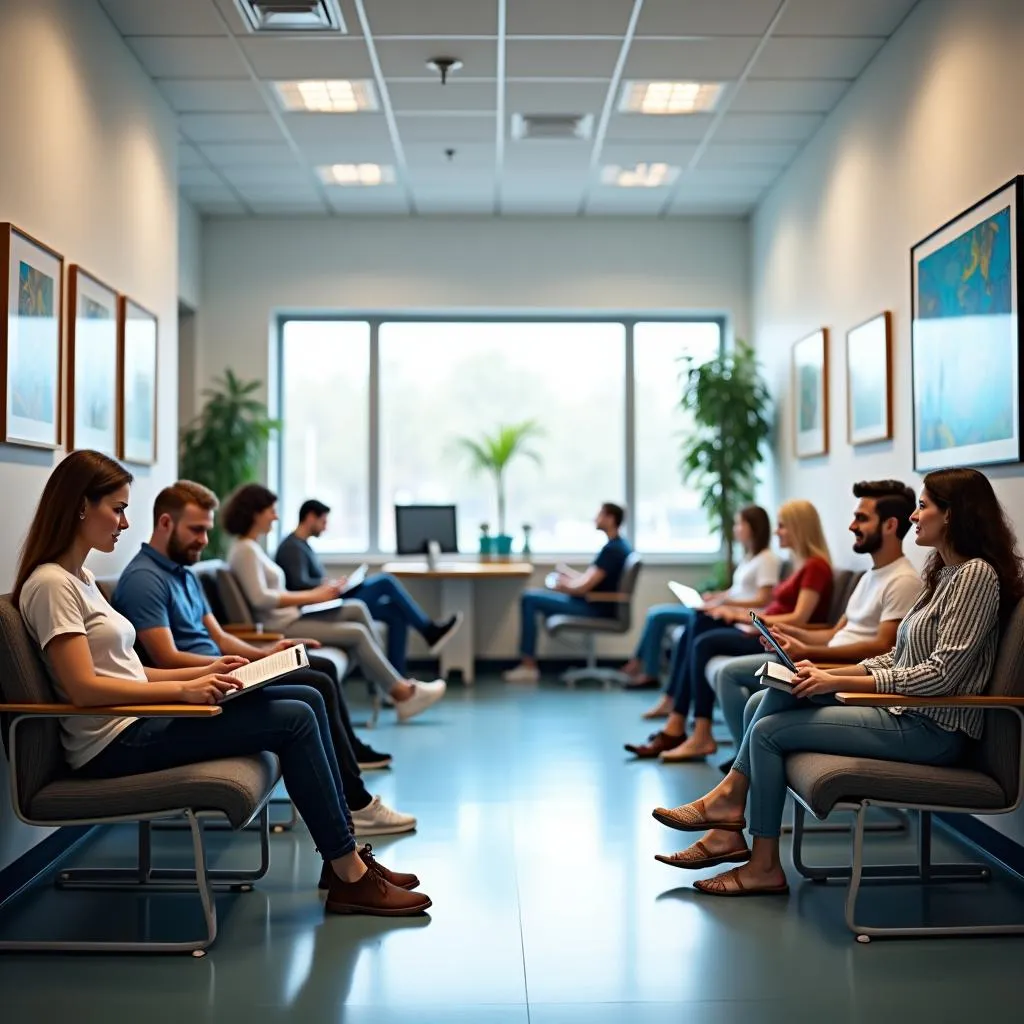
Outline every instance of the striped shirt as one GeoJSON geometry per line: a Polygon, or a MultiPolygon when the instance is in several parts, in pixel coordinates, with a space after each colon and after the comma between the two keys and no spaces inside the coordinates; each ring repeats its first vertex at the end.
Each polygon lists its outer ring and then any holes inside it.
{"type": "MultiPolygon", "coordinates": [[[[921,596],[901,622],[894,651],[861,662],[874,679],[877,692],[919,697],[936,696],[962,696],[982,693],[987,687],[995,663],[999,630],[999,583],[994,569],[983,559],[971,559],[957,566],[947,566],[940,569],[934,593],[929,597],[921,596]]],[[[982,731],[982,712],[979,708],[918,708],[911,712],[926,715],[947,731],[961,730],[974,739],[980,738],[982,731]]],[[[888,709],[894,715],[908,710],[897,706],[888,709]]]]}

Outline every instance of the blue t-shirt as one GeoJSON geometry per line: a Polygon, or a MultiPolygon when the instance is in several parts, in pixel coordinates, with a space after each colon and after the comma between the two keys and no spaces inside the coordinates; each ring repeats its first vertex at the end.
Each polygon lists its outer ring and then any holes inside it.
{"type": "Polygon", "coordinates": [[[594,587],[594,592],[618,592],[620,584],[622,572],[626,561],[632,550],[629,544],[623,537],[619,536],[608,541],[595,557],[593,565],[604,571],[605,575],[601,582],[594,587]]]}
{"type": "Polygon", "coordinates": [[[202,620],[211,610],[199,580],[189,569],[176,563],[159,553],[149,543],[144,543],[139,552],[126,567],[120,576],[112,601],[114,608],[132,622],[137,632],[153,628],[170,628],[177,650],[198,655],[219,657],[220,653],[202,620]]]}

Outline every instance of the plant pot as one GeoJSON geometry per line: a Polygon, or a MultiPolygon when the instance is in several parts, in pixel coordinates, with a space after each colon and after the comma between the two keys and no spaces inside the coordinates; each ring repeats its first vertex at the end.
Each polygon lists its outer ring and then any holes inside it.
{"type": "Polygon", "coordinates": [[[492,552],[500,558],[506,559],[510,557],[512,549],[513,539],[512,535],[498,534],[492,538],[492,552]]]}
{"type": "Polygon", "coordinates": [[[481,535],[479,541],[479,553],[482,560],[489,560],[493,554],[494,548],[494,538],[489,535],[481,535]]]}

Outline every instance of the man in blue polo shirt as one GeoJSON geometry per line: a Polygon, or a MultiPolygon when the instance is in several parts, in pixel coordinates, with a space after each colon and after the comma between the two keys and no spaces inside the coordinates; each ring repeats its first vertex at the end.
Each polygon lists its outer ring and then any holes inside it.
{"type": "MultiPolygon", "coordinates": [[[[213,615],[198,578],[187,567],[198,561],[207,543],[218,500],[206,487],[189,481],[180,481],[160,492],[154,504],[154,528],[150,539],[122,572],[113,596],[113,607],[134,624],[140,644],[155,668],[181,668],[207,664],[223,655],[235,655],[254,661],[301,641],[283,640],[268,649],[253,646],[224,631],[213,615]]],[[[334,665],[330,660],[312,656],[309,669],[288,674],[287,683],[312,686],[323,697],[348,804],[358,836],[390,834],[414,829],[416,818],[393,811],[368,793],[360,778],[360,764],[385,768],[392,759],[362,744],[354,734],[334,665]]]]}

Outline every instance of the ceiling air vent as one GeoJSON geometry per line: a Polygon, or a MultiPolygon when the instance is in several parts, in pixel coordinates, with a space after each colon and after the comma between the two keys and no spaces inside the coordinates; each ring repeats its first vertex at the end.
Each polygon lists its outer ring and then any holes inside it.
{"type": "Polygon", "coordinates": [[[591,137],[593,122],[593,115],[565,114],[513,114],[511,128],[512,138],[519,140],[585,140],[591,137]]]}
{"type": "Polygon", "coordinates": [[[337,0],[234,0],[249,30],[253,32],[320,32],[343,33],[347,31],[337,0]]]}

